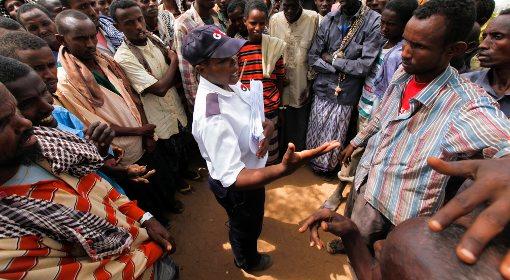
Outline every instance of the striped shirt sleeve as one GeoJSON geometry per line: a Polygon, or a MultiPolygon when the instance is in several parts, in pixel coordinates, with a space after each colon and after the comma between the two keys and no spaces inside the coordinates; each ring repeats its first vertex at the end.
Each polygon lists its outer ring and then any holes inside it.
{"type": "Polygon", "coordinates": [[[482,150],[485,158],[500,157],[510,154],[510,121],[499,108],[497,102],[489,96],[483,96],[472,100],[464,105],[460,112],[451,122],[443,147],[448,153],[457,154],[461,153],[465,154],[468,151],[476,152],[482,150]]]}

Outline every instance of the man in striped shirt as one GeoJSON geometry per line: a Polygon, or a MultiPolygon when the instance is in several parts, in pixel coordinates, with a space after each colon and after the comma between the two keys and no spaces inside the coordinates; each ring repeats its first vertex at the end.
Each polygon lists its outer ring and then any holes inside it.
{"type": "Polygon", "coordinates": [[[355,147],[366,146],[366,150],[356,171],[355,187],[350,198],[351,217],[368,244],[384,237],[391,228],[410,218],[431,215],[443,204],[445,186],[449,177],[436,172],[426,164],[426,158],[433,156],[448,161],[482,152],[486,158],[496,158],[510,155],[510,122],[498,108],[496,101],[480,88],[464,79],[448,64],[451,58],[465,51],[464,37],[468,34],[475,20],[475,8],[472,0],[431,0],[417,10],[405,28],[402,56],[402,68],[397,71],[380,106],[376,110],[366,128],[359,133],[342,153],[342,160],[347,162],[355,147]]]}

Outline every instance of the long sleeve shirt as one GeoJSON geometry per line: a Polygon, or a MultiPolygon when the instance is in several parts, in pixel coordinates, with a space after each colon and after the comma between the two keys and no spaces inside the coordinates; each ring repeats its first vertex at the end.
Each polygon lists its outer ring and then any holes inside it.
{"type": "Polygon", "coordinates": [[[380,33],[380,15],[376,12],[370,10],[366,13],[364,22],[344,51],[346,57],[335,59],[332,65],[322,59],[322,53],[326,52],[332,54],[338,50],[344,37],[347,35],[348,26],[352,24],[357,17],[361,15],[361,8],[353,17],[347,17],[340,10],[334,13],[329,13],[321,22],[314,40],[308,54],[308,64],[313,67],[318,74],[313,86],[314,91],[318,96],[338,103],[344,105],[356,105],[361,93],[363,83],[377,57],[384,42],[380,33]],[[344,90],[337,96],[334,95],[338,80],[339,73],[346,73],[346,79],[339,86],[344,90]]]}
{"type": "Polygon", "coordinates": [[[448,161],[482,152],[486,158],[501,157],[510,154],[510,122],[499,108],[497,102],[481,88],[461,77],[454,68],[449,67],[410,101],[410,108],[407,112],[400,114],[401,99],[405,88],[412,76],[399,68],[381,103],[375,110],[368,124],[351,142],[354,146],[367,146],[356,172],[355,181],[356,190],[365,182],[366,186],[364,198],[395,225],[413,217],[430,215],[436,212],[443,203],[445,186],[449,177],[435,171],[427,165],[427,157],[436,157],[448,161]]]}

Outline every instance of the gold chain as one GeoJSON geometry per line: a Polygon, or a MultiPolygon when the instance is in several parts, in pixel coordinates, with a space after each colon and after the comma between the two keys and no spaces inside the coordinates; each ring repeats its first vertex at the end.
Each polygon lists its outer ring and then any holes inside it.
{"type": "MultiPolygon", "coordinates": [[[[343,38],[339,48],[336,52],[332,53],[334,58],[344,58],[345,56],[344,50],[354,37],[359,29],[360,29],[364,22],[366,12],[368,11],[368,7],[364,5],[360,9],[360,14],[355,20],[349,30],[346,36],[343,38]]],[[[346,79],[346,75],[342,71],[339,75],[336,88],[335,89],[335,96],[338,96],[342,91],[340,84],[346,79]]]]}

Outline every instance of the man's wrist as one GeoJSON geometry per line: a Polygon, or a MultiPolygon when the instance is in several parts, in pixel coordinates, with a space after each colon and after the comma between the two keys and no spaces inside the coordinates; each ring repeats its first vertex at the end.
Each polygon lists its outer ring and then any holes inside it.
{"type": "Polygon", "coordinates": [[[139,221],[142,227],[145,227],[145,223],[151,219],[155,217],[149,212],[145,212],[143,216],[141,217],[140,221],[139,221]]]}

